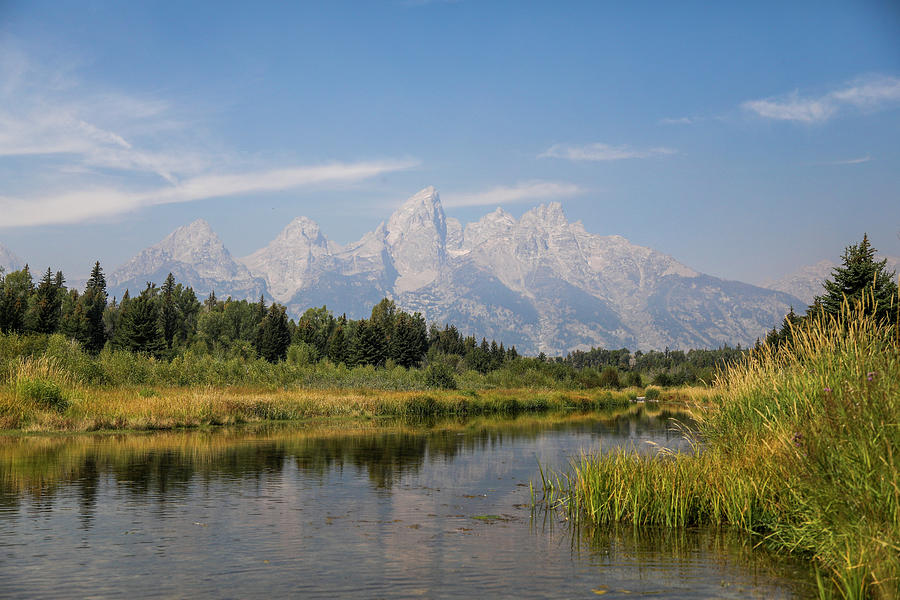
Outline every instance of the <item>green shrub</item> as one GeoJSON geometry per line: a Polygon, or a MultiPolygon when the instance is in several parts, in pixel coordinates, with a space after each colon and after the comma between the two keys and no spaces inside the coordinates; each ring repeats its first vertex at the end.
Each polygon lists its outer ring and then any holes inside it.
{"type": "Polygon", "coordinates": [[[457,382],[454,373],[450,367],[442,363],[430,364],[426,371],[425,382],[427,386],[431,388],[450,389],[457,389],[457,382]]]}
{"type": "Polygon", "coordinates": [[[645,392],[645,399],[649,401],[657,400],[660,396],[660,392],[659,388],[653,387],[649,387],[645,392]]]}
{"type": "Polygon", "coordinates": [[[621,388],[621,384],[618,370],[614,367],[608,365],[600,374],[600,385],[601,387],[618,389],[621,388]]]}
{"type": "Polygon", "coordinates": [[[68,406],[68,401],[59,385],[46,379],[22,377],[16,380],[16,394],[19,399],[36,403],[40,407],[64,412],[68,406]]]}

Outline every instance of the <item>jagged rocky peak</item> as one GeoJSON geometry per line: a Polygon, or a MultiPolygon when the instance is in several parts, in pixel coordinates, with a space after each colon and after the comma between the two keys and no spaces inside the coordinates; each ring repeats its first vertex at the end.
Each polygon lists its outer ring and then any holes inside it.
{"type": "Polygon", "coordinates": [[[116,270],[110,278],[110,282],[124,282],[164,268],[175,268],[178,263],[189,265],[201,278],[229,281],[240,279],[250,280],[251,276],[247,268],[236,262],[208,223],[201,218],[187,225],[179,227],[158,243],[142,251],[116,270]]]}
{"type": "Polygon", "coordinates": [[[438,194],[434,187],[429,186],[411,197],[391,216],[387,224],[385,241],[398,276],[395,286],[399,293],[417,289],[433,281],[437,276],[446,259],[447,222],[438,194]]]}
{"type": "Polygon", "coordinates": [[[408,199],[393,213],[387,224],[387,241],[389,245],[396,246],[408,234],[417,230],[426,230],[437,235],[443,244],[446,237],[446,219],[440,200],[439,194],[433,186],[428,186],[408,199]]]}
{"type": "Polygon", "coordinates": [[[318,224],[305,216],[294,218],[267,246],[240,260],[256,275],[263,277],[270,292],[277,301],[287,301],[308,279],[320,259],[331,255],[340,249],[337,245],[327,239],[322,233],[318,224]]]}
{"type": "Polygon", "coordinates": [[[486,215],[477,221],[467,224],[464,230],[462,247],[468,250],[476,248],[488,241],[507,238],[516,224],[514,217],[499,207],[492,212],[486,215]]]}
{"type": "Polygon", "coordinates": [[[568,221],[559,202],[553,202],[540,205],[526,212],[520,220],[520,225],[531,228],[549,229],[554,228],[565,227],[569,225],[568,221]]]}

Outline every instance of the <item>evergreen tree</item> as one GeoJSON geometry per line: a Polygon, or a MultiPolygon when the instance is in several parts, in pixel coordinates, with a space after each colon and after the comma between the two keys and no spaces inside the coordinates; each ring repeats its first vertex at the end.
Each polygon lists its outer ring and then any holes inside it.
{"type": "Polygon", "coordinates": [[[103,318],[107,303],[106,281],[98,260],[94,266],[86,286],[85,292],[80,299],[83,305],[83,311],[87,321],[87,329],[85,333],[85,338],[80,340],[88,351],[97,354],[103,347],[107,338],[103,318]]]}
{"type": "Polygon", "coordinates": [[[60,332],[70,338],[82,342],[87,338],[87,334],[88,326],[83,304],[80,300],[80,295],[76,289],[72,289],[62,297],[61,315],[59,329],[60,332]]]}
{"type": "Polygon", "coordinates": [[[273,303],[260,324],[257,339],[256,345],[259,356],[270,362],[274,363],[285,359],[291,339],[285,307],[273,303]]]}
{"type": "Polygon", "coordinates": [[[179,321],[178,307],[176,301],[176,283],[173,275],[170,271],[161,289],[160,323],[160,327],[163,338],[168,349],[172,348],[179,321]]]}
{"type": "Polygon", "coordinates": [[[196,296],[195,291],[190,287],[185,288],[180,284],[176,284],[176,301],[178,320],[176,338],[180,344],[187,344],[197,332],[201,305],[196,296]]]}
{"type": "Polygon", "coordinates": [[[347,362],[347,348],[343,325],[337,325],[329,338],[327,345],[327,358],[336,364],[347,362]]]}
{"type": "Polygon", "coordinates": [[[159,325],[159,309],[157,301],[153,296],[149,283],[147,289],[134,299],[124,300],[121,305],[121,314],[113,343],[116,347],[136,352],[143,352],[158,356],[165,348],[165,343],[159,325]]]}
{"type": "Polygon", "coordinates": [[[842,256],[842,265],[833,269],[832,278],[824,282],[825,293],[815,299],[815,305],[827,314],[834,316],[840,315],[842,304],[845,298],[852,304],[858,302],[864,297],[874,296],[875,306],[866,306],[866,313],[875,314],[882,319],[891,319],[896,316],[897,304],[897,285],[894,280],[895,273],[887,270],[886,260],[875,261],[876,250],[871,245],[865,233],[862,241],[858,244],[848,246],[842,256]]]}
{"type": "Polygon", "coordinates": [[[214,290],[210,292],[210,293],[204,302],[204,306],[207,311],[212,311],[218,309],[219,303],[216,297],[214,290]]]}
{"type": "Polygon", "coordinates": [[[386,340],[380,325],[369,320],[362,319],[357,322],[356,333],[353,341],[352,352],[352,360],[355,364],[381,366],[386,359],[386,340]]]}
{"type": "Polygon", "coordinates": [[[60,319],[62,300],[57,282],[62,277],[55,279],[49,267],[35,290],[32,314],[32,329],[37,332],[49,334],[57,331],[60,319]]]}
{"type": "Polygon", "coordinates": [[[388,343],[388,354],[390,358],[400,365],[408,368],[417,365],[424,357],[428,349],[427,336],[427,327],[424,319],[419,312],[413,315],[400,311],[395,317],[393,329],[393,334],[388,343]]]}

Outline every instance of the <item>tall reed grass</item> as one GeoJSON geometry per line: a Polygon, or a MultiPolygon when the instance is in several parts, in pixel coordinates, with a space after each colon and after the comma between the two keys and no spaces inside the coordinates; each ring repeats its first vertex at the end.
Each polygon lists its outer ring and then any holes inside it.
{"type": "Polygon", "coordinates": [[[845,306],[841,317],[813,316],[793,332],[793,342],[778,348],[764,347],[720,376],[712,392],[719,397],[695,408],[700,430],[692,453],[662,452],[652,456],[620,451],[581,457],[566,474],[547,474],[544,478],[545,501],[564,505],[574,517],[600,523],[625,521],[640,525],[729,525],[751,533],[768,546],[810,557],[821,570],[819,591],[823,598],[900,598],[900,353],[896,329],[867,316],[865,305],[845,306]]]}

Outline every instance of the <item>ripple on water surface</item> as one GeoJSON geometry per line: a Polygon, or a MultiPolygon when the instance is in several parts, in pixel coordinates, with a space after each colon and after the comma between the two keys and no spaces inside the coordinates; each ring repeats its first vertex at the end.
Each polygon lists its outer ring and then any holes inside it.
{"type": "Polygon", "coordinates": [[[0,438],[0,597],[269,597],[286,595],[310,597],[579,597],[754,598],[791,598],[812,596],[808,567],[754,551],[743,537],[707,531],[617,528],[571,528],[557,512],[531,512],[529,482],[538,479],[538,465],[561,468],[581,452],[627,445],[650,452],[654,446],[684,448],[684,440],[668,425],[670,414],[633,409],[624,412],[425,423],[352,424],[341,429],[294,426],[107,436],[0,438]]]}

